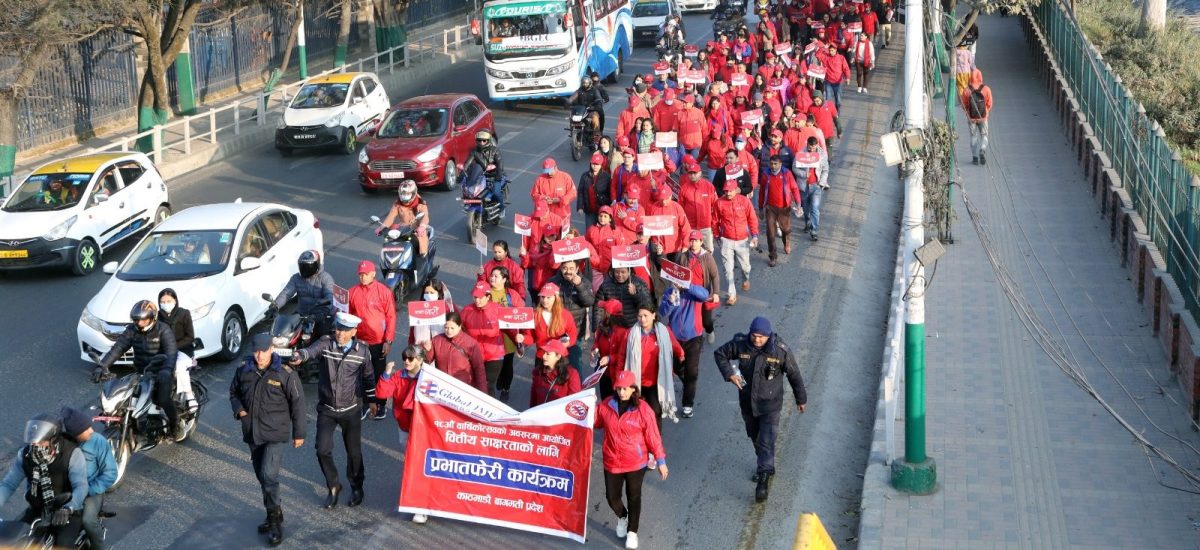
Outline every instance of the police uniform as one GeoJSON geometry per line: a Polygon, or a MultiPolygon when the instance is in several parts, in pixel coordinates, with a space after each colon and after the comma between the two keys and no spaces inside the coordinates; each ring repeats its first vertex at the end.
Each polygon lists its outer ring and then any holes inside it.
{"type": "MultiPolygon", "coordinates": [[[[234,416],[240,421],[244,440],[249,445],[255,474],[260,483],[268,519],[264,526],[283,523],[278,476],[283,452],[291,440],[303,440],[305,436],[304,394],[299,378],[291,368],[283,365],[278,355],[272,354],[270,366],[259,368],[253,356],[247,357],[232,379],[230,386],[230,400],[234,416]]],[[[264,351],[271,349],[271,339],[269,334],[258,334],[253,341],[253,350],[264,351]]],[[[268,530],[260,527],[261,532],[268,530]]]]}
{"type": "MultiPolygon", "coordinates": [[[[336,506],[341,489],[340,479],[332,454],[334,432],[341,427],[347,458],[347,475],[351,484],[352,494],[349,504],[354,507],[361,503],[364,477],[361,447],[361,422],[365,414],[362,409],[364,399],[374,402],[376,378],[372,366],[372,357],[367,345],[353,337],[346,346],[339,346],[334,336],[325,336],[307,349],[298,350],[293,362],[315,360],[319,366],[316,446],[318,462],[325,477],[329,493],[325,507],[332,508],[336,506]]],[[[355,330],[362,319],[340,311],[335,317],[336,330],[355,330]]]]}
{"type": "Polygon", "coordinates": [[[802,377],[791,350],[771,329],[770,322],[760,316],[752,322],[750,334],[770,334],[769,339],[763,347],[756,347],[751,343],[749,334],[737,334],[733,339],[714,351],[714,357],[724,379],[729,380],[739,373],[746,382],[739,392],[739,403],[747,434],[754,443],[757,460],[756,481],[775,474],[774,457],[778,425],[782,408],[785,380],[791,386],[797,406],[806,404],[807,396],[802,377]],[[730,363],[735,360],[739,363],[736,367],[730,363]]]}

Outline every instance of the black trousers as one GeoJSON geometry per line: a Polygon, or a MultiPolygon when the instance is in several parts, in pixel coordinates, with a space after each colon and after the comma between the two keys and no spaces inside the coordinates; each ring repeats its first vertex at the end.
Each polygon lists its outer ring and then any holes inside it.
{"type": "Polygon", "coordinates": [[[168,419],[168,430],[172,433],[178,429],[179,420],[174,398],[175,390],[175,376],[174,369],[160,368],[157,372],[153,374],[155,381],[154,390],[152,396],[153,403],[163,410],[168,419]]]}
{"type": "Polygon", "coordinates": [[[281,466],[282,456],[287,444],[283,442],[271,442],[262,444],[250,446],[252,463],[255,475],[260,484],[264,506],[267,511],[281,509],[281,502],[279,492],[279,471],[281,466]]]}
{"type": "Polygon", "coordinates": [[[642,467],[634,471],[618,474],[605,471],[604,476],[607,502],[618,518],[628,517],[628,531],[636,533],[639,527],[641,504],[641,490],[647,470],[642,467]],[[627,505],[622,502],[622,492],[623,490],[627,505]]]}
{"type": "Polygon", "coordinates": [[[742,400],[740,407],[747,435],[753,443],[757,459],[756,473],[775,474],[774,464],[775,450],[780,414],[778,410],[755,416],[748,402],[742,400]]]}
{"type": "Polygon", "coordinates": [[[685,354],[680,375],[683,382],[682,406],[687,407],[693,406],[697,390],[701,355],[704,338],[701,334],[683,343],[683,347],[685,354]]]}
{"type": "Polygon", "coordinates": [[[655,415],[657,427],[661,436],[662,430],[662,406],[659,400],[657,385],[653,386],[644,386],[640,389],[641,397],[651,408],[655,415]]]}
{"type": "MultiPolygon", "coordinates": [[[[368,347],[371,357],[372,368],[377,379],[376,383],[378,384],[378,379],[383,375],[386,370],[387,357],[383,352],[383,343],[368,345],[368,347]]],[[[381,410],[386,407],[387,402],[387,398],[376,398],[374,400],[381,410]]]]}
{"type": "Polygon", "coordinates": [[[347,476],[353,489],[363,489],[364,474],[361,447],[361,405],[342,412],[333,412],[323,405],[318,405],[316,446],[319,465],[326,480],[326,487],[341,487],[338,471],[332,456],[333,436],[336,429],[340,427],[347,457],[347,476]]]}
{"type": "Polygon", "coordinates": [[[502,361],[502,366],[496,382],[496,388],[502,391],[506,391],[510,390],[514,375],[513,371],[513,367],[515,352],[506,354],[502,361]]]}
{"type": "MultiPolygon", "coordinates": [[[[484,361],[484,365],[487,381],[487,386],[489,395],[495,395],[497,390],[497,383],[504,366],[504,360],[484,361]]],[[[509,369],[509,380],[511,384],[512,370],[511,359],[508,363],[509,369]]],[[[506,355],[505,359],[509,359],[506,355]]]]}
{"type": "Polygon", "coordinates": [[[712,309],[706,307],[702,307],[702,324],[706,333],[711,335],[714,331],[714,324],[712,312],[712,309]]]}

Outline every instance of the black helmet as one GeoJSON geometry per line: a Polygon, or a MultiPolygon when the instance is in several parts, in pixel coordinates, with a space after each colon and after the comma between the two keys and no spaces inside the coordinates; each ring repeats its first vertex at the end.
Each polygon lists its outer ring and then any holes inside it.
{"type": "Polygon", "coordinates": [[[47,413],[43,413],[35,416],[26,423],[24,434],[24,441],[27,445],[31,445],[56,438],[61,434],[61,420],[57,416],[47,413]]]}
{"type": "Polygon", "coordinates": [[[314,250],[307,250],[300,255],[298,259],[299,274],[303,278],[307,278],[311,277],[319,272],[321,268],[321,264],[320,253],[314,250]]]}
{"type": "Polygon", "coordinates": [[[584,76],[586,77],[581,80],[581,86],[584,88],[590,88],[592,84],[592,82],[590,76],[584,76]]]}
{"type": "Polygon", "coordinates": [[[131,320],[135,322],[140,320],[155,319],[157,315],[157,308],[153,301],[147,300],[141,300],[134,304],[131,310],[130,315],[131,320]]]}

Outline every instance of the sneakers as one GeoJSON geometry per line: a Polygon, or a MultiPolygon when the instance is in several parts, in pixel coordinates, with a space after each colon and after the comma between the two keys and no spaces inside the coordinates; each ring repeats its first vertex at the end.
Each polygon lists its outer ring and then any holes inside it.
{"type": "Polygon", "coordinates": [[[865,94],[869,93],[869,92],[868,88],[864,87],[861,90],[861,92],[865,94]]]}
{"type": "Polygon", "coordinates": [[[412,519],[413,523],[420,524],[425,524],[428,520],[428,516],[425,514],[415,514],[412,519]]]}
{"type": "Polygon", "coordinates": [[[778,263],[776,258],[771,258],[770,260],[769,258],[768,266],[773,268],[777,266],[778,263]]]}
{"type": "Polygon", "coordinates": [[[715,333],[713,332],[708,332],[707,335],[707,341],[710,345],[711,344],[715,343],[715,333]]]}
{"type": "Polygon", "coordinates": [[[628,516],[617,519],[616,532],[617,537],[621,538],[625,538],[628,533],[628,516]]]}
{"type": "Polygon", "coordinates": [[[973,156],[972,159],[972,164],[978,165],[979,163],[979,157],[977,156],[973,156]]]}
{"type": "Polygon", "coordinates": [[[383,420],[387,418],[386,405],[382,405],[377,408],[377,413],[373,416],[374,420],[383,420]]]}
{"type": "Polygon", "coordinates": [[[864,90],[864,88],[860,86],[861,87],[857,87],[857,92],[861,94],[864,90]]]}
{"type": "Polygon", "coordinates": [[[732,294],[728,297],[726,303],[728,306],[732,306],[736,305],[737,301],[737,296],[732,294]]]}
{"type": "Polygon", "coordinates": [[[625,549],[638,549],[638,538],[636,532],[629,532],[626,537],[625,549]]]}
{"type": "Polygon", "coordinates": [[[751,287],[750,282],[748,279],[742,282],[741,289],[743,291],[749,291],[751,287]]]}
{"type": "Polygon", "coordinates": [[[979,164],[982,165],[986,165],[986,157],[985,153],[981,151],[979,157],[979,164]]]}
{"type": "Polygon", "coordinates": [[[814,231],[810,233],[811,241],[818,241],[819,239],[818,235],[816,231],[814,231]]]}
{"type": "Polygon", "coordinates": [[[682,416],[685,418],[692,418],[694,411],[693,407],[687,406],[682,407],[682,416]]]}

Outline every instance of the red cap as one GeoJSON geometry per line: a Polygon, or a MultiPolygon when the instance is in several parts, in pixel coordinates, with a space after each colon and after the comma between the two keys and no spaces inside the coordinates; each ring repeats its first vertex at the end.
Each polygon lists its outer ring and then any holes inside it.
{"type": "Polygon", "coordinates": [[[620,150],[623,155],[627,154],[630,155],[636,155],[635,151],[630,147],[627,145],[623,146],[622,146],[620,150]]]}
{"type": "Polygon", "coordinates": [[[774,53],[772,52],[768,52],[765,54],[765,58],[768,59],[772,59],[776,57],[774,53]]]}
{"type": "Polygon", "coordinates": [[[672,195],[672,191],[670,187],[666,185],[660,185],[655,191],[654,195],[654,199],[660,201],[670,199],[672,195]]]}
{"type": "Polygon", "coordinates": [[[538,199],[540,200],[535,201],[534,208],[532,215],[533,218],[541,218],[549,213],[549,209],[548,205],[545,201],[538,199]]]}
{"type": "Polygon", "coordinates": [[[545,222],[542,226],[543,237],[548,236],[558,236],[558,230],[562,228],[551,222],[545,222]]]}
{"type": "Polygon", "coordinates": [[[592,155],[590,163],[593,164],[603,165],[605,161],[605,158],[603,154],[599,152],[596,152],[592,155]]]}
{"type": "Polygon", "coordinates": [[[624,370],[618,373],[615,381],[613,384],[614,389],[628,387],[637,387],[637,382],[632,371],[624,370]]]}
{"type": "Polygon", "coordinates": [[[696,163],[696,159],[690,154],[683,154],[682,161],[685,166],[696,163]]]}
{"type": "Polygon", "coordinates": [[[556,161],[552,158],[547,157],[543,162],[541,167],[544,169],[557,168],[556,161]]]}
{"type": "Polygon", "coordinates": [[[567,348],[559,339],[550,339],[539,346],[540,351],[544,353],[552,352],[557,354],[561,357],[567,356],[567,348]]]}
{"type": "Polygon", "coordinates": [[[630,184],[625,190],[626,198],[641,198],[641,192],[640,187],[635,184],[630,184]]]}
{"type": "Polygon", "coordinates": [[[375,266],[372,262],[367,260],[360,261],[358,268],[358,274],[371,273],[375,273],[375,266]]]}
{"type": "Polygon", "coordinates": [[[698,173],[702,171],[701,165],[694,163],[690,163],[686,165],[685,170],[689,173],[698,173]]]}
{"type": "Polygon", "coordinates": [[[689,240],[704,240],[704,235],[702,231],[698,230],[692,230],[689,234],[689,240]]]}
{"type": "Polygon", "coordinates": [[[784,134],[783,133],[780,129],[775,129],[769,134],[773,137],[778,137],[782,138],[784,134]]]}
{"type": "Polygon", "coordinates": [[[556,283],[549,282],[544,285],[541,288],[538,295],[539,297],[546,296],[554,296],[558,294],[560,289],[556,283]]]}
{"type": "Polygon", "coordinates": [[[683,98],[683,101],[688,104],[694,104],[695,99],[695,95],[688,93],[690,94],[686,94],[683,98]]]}
{"type": "Polygon", "coordinates": [[[480,281],[475,284],[472,291],[472,297],[480,297],[488,295],[491,289],[489,284],[480,281]]]}
{"type": "Polygon", "coordinates": [[[621,148],[628,147],[630,143],[627,135],[622,135],[617,137],[617,146],[621,148]]]}
{"type": "Polygon", "coordinates": [[[609,205],[604,205],[599,208],[598,214],[606,214],[611,217],[613,214],[613,208],[609,205]]]}
{"type": "Polygon", "coordinates": [[[598,302],[599,307],[609,315],[621,315],[623,311],[623,303],[616,299],[609,299],[598,302]]]}
{"type": "Polygon", "coordinates": [[[667,88],[664,94],[665,99],[667,99],[672,100],[676,98],[676,93],[674,89],[675,88],[667,88]]]}
{"type": "Polygon", "coordinates": [[[723,191],[735,190],[739,190],[738,182],[733,179],[727,179],[723,186],[723,191]]]}

